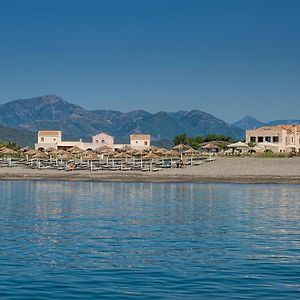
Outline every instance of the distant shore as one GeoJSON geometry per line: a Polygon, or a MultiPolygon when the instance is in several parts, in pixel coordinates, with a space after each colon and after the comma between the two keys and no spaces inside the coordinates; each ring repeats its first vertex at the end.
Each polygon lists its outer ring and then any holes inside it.
{"type": "Polygon", "coordinates": [[[23,167],[4,167],[0,168],[0,180],[68,180],[73,181],[78,180],[99,181],[132,182],[191,182],[206,183],[210,182],[217,183],[279,183],[300,184],[300,158],[255,158],[247,157],[243,158],[237,157],[232,158],[222,157],[217,157],[216,161],[208,162],[198,166],[188,167],[181,169],[167,169],[156,172],[127,171],[75,171],[41,170],[31,169],[23,167]]]}

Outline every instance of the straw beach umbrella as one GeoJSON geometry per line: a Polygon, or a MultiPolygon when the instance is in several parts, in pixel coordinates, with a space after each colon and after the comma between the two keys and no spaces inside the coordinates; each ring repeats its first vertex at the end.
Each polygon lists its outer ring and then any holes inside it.
{"type": "Polygon", "coordinates": [[[173,147],[172,148],[172,149],[180,152],[183,151],[190,149],[190,147],[186,145],[182,144],[179,144],[173,147]]]}
{"type": "Polygon", "coordinates": [[[173,150],[171,150],[167,151],[164,155],[166,157],[179,157],[180,155],[177,151],[173,150]]]}
{"type": "Polygon", "coordinates": [[[32,156],[32,158],[41,159],[48,159],[48,155],[45,153],[41,151],[38,152],[32,156]]]}
{"type": "Polygon", "coordinates": [[[129,158],[132,156],[124,152],[120,152],[122,153],[119,153],[113,156],[116,158],[129,158]]]}
{"type": "Polygon", "coordinates": [[[195,156],[200,154],[200,152],[192,148],[189,149],[183,152],[184,156],[185,155],[195,156]]]}
{"type": "Polygon", "coordinates": [[[33,150],[33,149],[27,146],[25,147],[24,147],[18,150],[19,152],[24,153],[29,152],[27,151],[33,150]]]}
{"type": "Polygon", "coordinates": [[[153,153],[151,153],[144,155],[143,158],[150,159],[155,159],[159,158],[159,156],[153,153]]]}
{"type": "Polygon", "coordinates": [[[14,150],[7,147],[2,147],[0,150],[0,154],[9,155],[13,155],[17,154],[17,151],[14,150]]]}

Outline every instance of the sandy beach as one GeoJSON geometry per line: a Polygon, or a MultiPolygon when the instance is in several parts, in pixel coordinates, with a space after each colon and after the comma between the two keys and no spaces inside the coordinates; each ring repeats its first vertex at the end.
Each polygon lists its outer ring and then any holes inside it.
{"type": "Polygon", "coordinates": [[[85,180],[108,181],[129,181],[162,182],[220,182],[243,183],[289,183],[300,184],[300,158],[251,158],[247,157],[243,158],[239,157],[232,158],[222,157],[217,157],[215,161],[204,163],[198,166],[188,167],[181,169],[165,169],[158,172],[124,171],[96,171],[92,172],[87,170],[70,172],[54,170],[39,170],[22,167],[4,167],[0,168],[0,180],[26,179],[35,180],[85,180]]]}

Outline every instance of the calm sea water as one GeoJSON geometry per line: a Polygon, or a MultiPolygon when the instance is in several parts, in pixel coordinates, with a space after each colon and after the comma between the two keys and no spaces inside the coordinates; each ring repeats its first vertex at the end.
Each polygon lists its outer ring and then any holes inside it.
{"type": "Polygon", "coordinates": [[[0,299],[129,299],[133,298],[150,299],[217,299],[300,299],[300,186],[274,185],[185,184],[116,183],[82,182],[12,181],[0,182],[0,299]]]}

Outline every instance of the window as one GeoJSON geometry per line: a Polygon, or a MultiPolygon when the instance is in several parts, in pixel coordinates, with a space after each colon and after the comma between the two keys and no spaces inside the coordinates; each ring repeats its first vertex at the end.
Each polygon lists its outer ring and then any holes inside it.
{"type": "Polygon", "coordinates": [[[101,144],[105,144],[105,140],[103,138],[101,141],[101,144]]]}
{"type": "Polygon", "coordinates": [[[99,143],[99,140],[97,138],[96,143],[99,143]]]}
{"type": "Polygon", "coordinates": [[[148,145],[147,141],[145,141],[144,144],[146,147],[148,145]]]}
{"type": "Polygon", "coordinates": [[[273,136],[273,143],[278,143],[279,141],[279,137],[277,136],[273,136]]]}
{"type": "Polygon", "coordinates": [[[138,142],[139,141],[136,141],[136,145],[138,142]]]}
{"type": "Polygon", "coordinates": [[[54,138],[54,141],[56,141],[56,138],[54,138]]]}
{"type": "Polygon", "coordinates": [[[263,137],[260,137],[259,135],[258,139],[258,143],[262,143],[263,141],[263,137]]]}
{"type": "Polygon", "coordinates": [[[250,138],[250,142],[255,143],[256,141],[256,137],[251,136],[250,138]]]}
{"type": "Polygon", "coordinates": [[[271,142],[271,137],[270,136],[266,136],[265,139],[266,142],[271,142]]]}
{"type": "Polygon", "coordinates": [[[41,142],[44,142],[44,137],[41,137],[41,142]]]}

